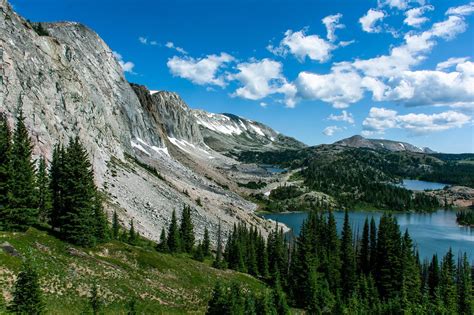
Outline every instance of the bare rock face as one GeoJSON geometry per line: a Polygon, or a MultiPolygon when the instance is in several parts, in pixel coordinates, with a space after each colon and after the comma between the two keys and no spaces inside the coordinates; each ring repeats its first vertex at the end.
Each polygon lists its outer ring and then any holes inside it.
{"type": "Polygon", "coordinates": [[[221,183],[224,176],[215,170],[226,163],[236,163],[214,151],[205,144],[199,125],[194,114],[177,94],[169,92],[158,92],[153,94],[144,87],[129,84],[111,50],[92,30],[78,23],[40,23],[49,35],[40,36],[31,24],[16,14],[5,0],[0,0],[0,111],[7,113],[10,123],[14,123],[19,106],[23,109],[34,146],[35,158],[41,155],[49,159],[54,145],[59,141],[64,142],[76,135],[80,137],[91,157],[97,181],[107,195],[106,208],[109,214],[116,210],[123,225],[127,227],[130,219],[134,218],[137,230],[143,235],[158,240],[162,227],[169,223],[172,211],[176,210],[179,217],[183,205],[191,206],[198,236],[208,227],[210,231],[216,231],[220,221],[224,231],[229,231],[234,223],[243,222],[265,229],[271,226],[254,214],[256,206],[228,189],[227,185],[221,183]]]}
{"type": "Polygon", "coordinates": [[[281,134],[269,127],[261,123],[243,118],[232,114],[215,114],[200,110],[194,110],[193,113],[200,128],[206,144],[213,149],[220,152],[239,151],[269,151],[287,149],[300,149],[305,147],[305,145],[293,138],[281,134]]]}
{"type": "MultiPolygon", "coordinates": [[[[42,23],[43,27],[51,36],[39,36],[28,22],[13,12],[6,0],[0,0],[0,20],[4,22],[0,29],[1,83],[1,110],[7,112],[12,121],[20,105],[22,106],[26,119],[26,123],[32,135],[36,155],[43,155],[50,158],[53,145],[59,141],[67,141],[69,137],[80,136],[92,157],[98,181],[102,182],[106,161],[112,156],[123,158],[124,151],[131,151],[130,140],[135,134],[140,134],[142,130],[147,130],[138,98],[124,77],[121,69],[109,47],[92,31],[85,26],[75,23],[42,23]]],[[[158,143],[160,139],[148,139],[158,143]]]]}

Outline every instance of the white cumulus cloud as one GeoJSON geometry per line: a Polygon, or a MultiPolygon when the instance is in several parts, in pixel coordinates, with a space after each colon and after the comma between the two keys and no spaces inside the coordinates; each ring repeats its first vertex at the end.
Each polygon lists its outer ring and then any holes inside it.
{"type": "Polygon", "coordinates": [[[338,38],[335,34],[336,29],[341,29],[345,27],[345,25],[338,22],[342,18],[342,14],[338,13],[338,14],[326,16],[326,17],[322,19],[322,22],[325,26],[327,30],[327,39],[332,42],[333,42],[338,38]]]}
{"type": "Polygon", "coordinates": [[[427,5],[415,8],[414,8],[407,11],[405,13],[406,18],[404,19],[404,23],[410,26],[415,27],[420,27],[421,25],[429,20],[427,17],[423,16],[426,12],[434,10],[434,7],[431,5],[427,5]]]}
{"type": "Polygon", "coordinates": [[[336,121],[341,121],[346,122],[350,124],[354,124],[355,122],[353,115],[345,110],[342,110],[341,114],[339,115],[330,114],[327,119],[329,120],[336,121]]]}
{"type": "Polygon", "coordinates": [[[124,61],[122,55],[115,51],[113,51],[113,54],[119,64],[124,72],[127,72],[133,74],[134,63],[130,61],[124,61]]]}
{"type": "Polygon", "coordinates": [[[403,115],[399,115],[396,111],[383,108],[372,107],[367,118],[363,122],[363,135],[382,134],[388,129],[404,129],[410,134],[419,135],[456,128],[460,128],[471,121],[471,117],[463,113],[450,110],[445,112],[431,114],[417,113],[411,113],[403,115]]]}
{"type": "Polygon", "coordinates": [[[436,70],[440,71],[452,68],[452,67],[465,62],[469,60],[469,57],[462,57],[458,58],[452,57],[447,60],[439,63],[438,63],[436,67],[436,70]]]}
{"type": "Polygon", "coordinates": [[[323,62],[327,61],[331,57],[331,53],[336,47],[336,46],[317,35],[306,35],[306,29],[295,32],[288,30],[284,33],[285,37],[281,41],[277,47],[270,45],[266,48],[277,56],[285,56],[289,53],[293,54],[302,63],[307,57],[312,60],[323,62]]]}
{"type": "Polygon", "coordinates": [[[325,128],[322,133],[327,136],[332,136],[337,132],[342,131],[343,129],[337,126],[329,126],[325,128]]]}
{"type": "Polygon", "coordinates": [[[174,56],[168,60],[167,65],[173,75],[179,77],[187,79],[198,85],[218,85],[216,86],[225,87],[226,83],[224,75],[219,75],[218,71],[227,64],[235,60],[234,57],[226,53],[222,53],[219,55],[214,55],[216,54],[209,55],[203,58],[195,58],[184,56],[185,57],[174,56]]]}
{"type": "Polygon", "coordinates": [[[410,7],[410,3],[415,3],[420,5],[424,5],[425,4],[425,0],[379,0],[378,2],[378,6],[381,7],[386,6],[400,10],[405,10],[410,7]]]}
{"type": "Polygon", "coordinates": [[[369,9],[367,13],[362,17],[359,20],[360,25],[361,23],[362,28],[365,32],[372,33],[377,33],[381,32],[381,28],[380,26],[376,26],[377,22],[381,20],[386,16],[384,12],[379,10],[371,9],[369,9]]]}
{"type": "Polygon", "coordinates": [[[361,88],[361,82],[362,78],[355,71],[346,71],[343,69],[337,69],[328,74],[319,74],[307,72],[301,72],[295,82],[298,91],[298,95],[304,99],[321,100],[325,102],[332,103],[335,108],[345,108],[349,106],[349,104],[357,102],[363,98],[363,91],[361,88]]]}
{"type": "Polygon", "coordinates": [[[238,73],[230,75],[230,79],[236,80],[242,85],[231,95],[234,96],[252,100],[259,100],[269,95],[278,93],[283,94],[287,98],[286,102],[287,106],[291,107],[294,106],[293,98],[296,92],[295,88],[292,84],[288,83],[282,72],[282,63],[266,58],[261,60],[253,60],[249,62],[245,62],[241,63],[236,66],[238,73]]]}
{"type": "Polygon", "coordinates": [[[466,16],[472,14],[474,11],[474,2],[471,2],[468,4],[456,7],[452,7],[450,8],[446,11],[446,15],[455,15],[466,16]]]}

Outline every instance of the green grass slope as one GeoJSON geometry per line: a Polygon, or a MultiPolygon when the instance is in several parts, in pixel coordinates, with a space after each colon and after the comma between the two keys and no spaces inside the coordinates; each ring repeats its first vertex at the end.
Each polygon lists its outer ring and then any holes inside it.
{"type": "MultiPolygon", "coordinates": [[[[40,275],[40,283],[43,291],[47,314],[79,314],[88,312],[88,298],[92,284],[96,282],[105,304],[103,310],[103,314],[126,314],[126,306],[132,297],[137,297],[139,314],[200,314],[204,313],[214,285],[217,279],[227,282],[237,281],[249,290],[258,291],[264,289],[264,284],[247,275],[231,271],[223,271],[212,268],[209,263],[201,263],[184,256],[176,256],[159,253],[153,250],[113,241],[92,249],[79,248],[63,242],[49,235],[45,232],[30,228],[26,233],[0,232],[0,245],[11,244],[21,256],[28,257],[40,275]]],[[[15,278],[19,271],[22,258],[0,249],[0,292],[7,304],[10,299],[15,278]]],[[[5,312],[4,307],[0,301],[0,314],[5,312]]]]}

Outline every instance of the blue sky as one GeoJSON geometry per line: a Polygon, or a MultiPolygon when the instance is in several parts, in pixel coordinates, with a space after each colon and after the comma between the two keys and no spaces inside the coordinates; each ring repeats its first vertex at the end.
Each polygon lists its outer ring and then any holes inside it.
{"type": "Polygon", "coordinates": [[[399,140],[445,152],[474,152],[474,2],[465,1],[391,0],[367,1],[346,0],[278,1],[223,0],[201,1],[40,0],[12,0],[15,10],[33,21],[78,21],[94,29],[120,57],[129,81],[143,84],[152,90],[169,90],[178,92],[191,107],[216,112],[229,112],[265,123],[277,130],[309,144],[329,143],[358,133],[369,137],[399,140]]]}

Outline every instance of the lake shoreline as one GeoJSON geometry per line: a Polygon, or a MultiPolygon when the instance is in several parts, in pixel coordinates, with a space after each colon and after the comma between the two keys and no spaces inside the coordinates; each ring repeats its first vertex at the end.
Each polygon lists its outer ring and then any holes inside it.
{"type": "MultiPolygon", "coordinates": [[[[459,225],[456,221],[456,212],[451,209],[439,209],[431,213],[408,212],[392,212],[398,222],[401,231],[408,230],[419,251],[422,258],[431,259],[433,254],[444,255],[451,247],[454,253],[466,252],[470,258],[468,259],[474,259],[474,229],[469,227],[459,225]]],[[[296,212],[274,213],[262,215],[260,216],[266,219],[271,219],[282,223],[291,228],[292,234],[297,235],[299,234],[302,222],[306,219],[308,214],[304,211],[296,212]]],[[[370,220],[372,216],[378,225],[380,219],[387,211],[349,211],[350,222],[354,232],[361,232],[366,218],[370,220]]],[[[344,211],[333,211],[337,224],[339,234],[344,216],[344,211]]]]}

